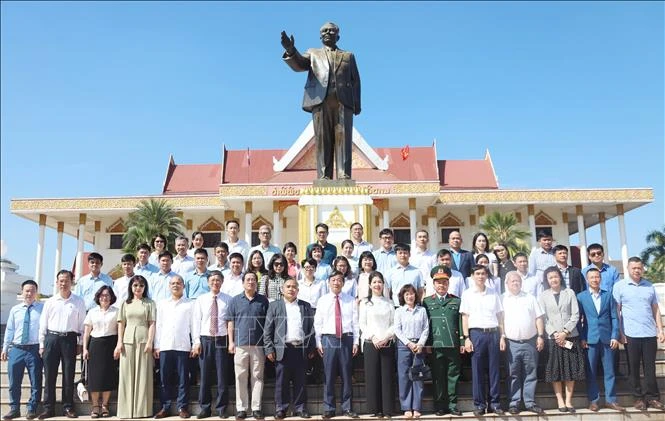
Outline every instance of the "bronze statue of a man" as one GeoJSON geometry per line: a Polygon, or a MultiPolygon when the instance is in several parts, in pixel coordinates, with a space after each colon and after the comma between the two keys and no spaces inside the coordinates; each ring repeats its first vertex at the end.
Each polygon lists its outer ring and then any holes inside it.
{"type": "Polygon", "coordinates": [[[281,34],[281,43],[285,50],[283,59],[295,71],[308,71],[302,107],[306,111],[312,113],[317,152],[317,175],[319,179],[333,179],[333,156],[337,170],[337,179],[350,179],[352,166],[352,140],[353,116],[361,112],[359,73],[352,53],[338,49],[336,44],[340,37],[338,25],[329,22],[320,27],[320,36],[324,48],[311,48],[301,55],[295,47],[294,36],[289,37],[283,30],[281,34]]]}

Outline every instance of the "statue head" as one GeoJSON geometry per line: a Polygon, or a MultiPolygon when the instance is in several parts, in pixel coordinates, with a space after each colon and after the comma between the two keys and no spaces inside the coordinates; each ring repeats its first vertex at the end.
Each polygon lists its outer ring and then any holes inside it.
{"type": "Polygon", "coordinates": [[[339,31],[339,27],[335,24],[331,22],[326,22],[320,29],[320,37],[323,44],[329,47],[333,47],[336,46],[336,42],[340,39],[339,31]]]}

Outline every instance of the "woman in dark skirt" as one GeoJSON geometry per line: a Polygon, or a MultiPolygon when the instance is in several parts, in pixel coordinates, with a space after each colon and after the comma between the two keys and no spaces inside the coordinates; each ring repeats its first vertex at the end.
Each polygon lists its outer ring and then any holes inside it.
{"type": "Polygon", "coordinates": [[[584,354],[578,340],[577,323],[579,319],[579,312],[578,303],[574,291],[568,288],[562,289],[563,280],[559,269],[555,266],[545,269],[543,276],[549,287],[539,296],[539,302],[545,313],[546,331],[549,338],[548,345],[548,358],[546,366],[545,380],[552,383],[558,402],[559,411],[572,413],[576,412],[572,404],[575,381],[583,380],[585,376],[584,354]],[[565,399],[562,391],[565,386],[565,399]]]}
{"type": "Polygon", "coordinates": [[[114,358],[114,350],[117,344],[118,334],[117,314],[118,309],[112,305],[116,302],[116,297],[111,287],[103,286],[96,292],[94,300],[98,305],[89,311],[84,322],[83,359],[87,360],[87,376],[92,408],[91,413],[91,418],[110,417],[109,402],[112,390],[116,390],[118,377],[117,362],[114,358]]]}

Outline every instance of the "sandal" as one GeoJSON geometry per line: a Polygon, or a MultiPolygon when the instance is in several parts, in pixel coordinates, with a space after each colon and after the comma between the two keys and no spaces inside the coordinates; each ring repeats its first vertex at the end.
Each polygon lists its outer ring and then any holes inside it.
{"type": "Polygon", "coordinates": [[[110,413],[108,408],[108,404],[104,405],[101,405],[101,416],[105,418],[110,417],[110,413]]]}
{"type": "Polygon", "coordinates": [[[100,407],[96,406],[93,406],[91,412],[91,418],[99,418],[100,415],[99,410],[100,407]]]}
{"type": "Polygon", "coordinates": [[[413,417],[412,411],[405,411],[404,413],[404,417],[407,419],[412,419],[413,417]]]}
{"type": "Polygon", "coordinates": [[[421,413],[417,411],[413,411],[413,418],[415,419],[419,419],[421,417],[421,413]]]}

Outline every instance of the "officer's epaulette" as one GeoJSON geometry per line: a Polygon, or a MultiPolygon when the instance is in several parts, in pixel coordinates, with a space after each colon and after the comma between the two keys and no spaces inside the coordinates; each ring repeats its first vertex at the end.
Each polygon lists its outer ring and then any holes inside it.
{"type": "Polygon", "coordinates": [[[453,298],[460,298],[458,297],[453,294],[449,293],[448,295],[453,298]]]}

